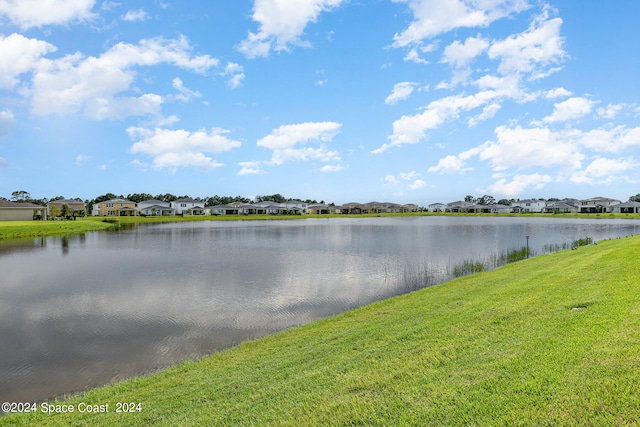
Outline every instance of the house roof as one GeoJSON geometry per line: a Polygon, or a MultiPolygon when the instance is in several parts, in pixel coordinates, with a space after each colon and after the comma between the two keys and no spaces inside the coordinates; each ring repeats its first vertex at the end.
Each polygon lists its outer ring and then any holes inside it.
{"type": "Polygon", "coordinates": [[[6,200],[0,200],[0,208],[10,208],[33,209],[44,209],[45,207],[43,206],[27,202],[13,202],[6,200]]]}
{"type": "Polygon", "coordinates": [[[202,201],[198,201],[192,198],[182,198],[174,200],[174,203],[205,203],[202,201]]]}
{"type": "Polygon", "coordinates": [[[52,200],[48,202],[49,205],[54,204],[80,204],[84,205],[84,203],[82,200],[68,199],[60,199],[56,200],[52,200]]]}

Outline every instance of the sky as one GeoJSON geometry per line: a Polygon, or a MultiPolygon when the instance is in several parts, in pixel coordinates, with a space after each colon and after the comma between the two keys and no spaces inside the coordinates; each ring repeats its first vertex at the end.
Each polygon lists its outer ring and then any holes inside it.
{"type": "Polygon", "coordinates": [[[380,201],[424,205],[486,195],[499,199],[612,197],[624,201],[640,192],[640,57],[638,53],[640,2],[635,0],[601,1],[487,0],[139,0],[0,0],[0,196],[10,198],[13,191],[25,190],[34,198],[93,198],[107,193],[124,194],[139,193],[188,195],[192,197],[280,195],[336,203],[380,201]]]}

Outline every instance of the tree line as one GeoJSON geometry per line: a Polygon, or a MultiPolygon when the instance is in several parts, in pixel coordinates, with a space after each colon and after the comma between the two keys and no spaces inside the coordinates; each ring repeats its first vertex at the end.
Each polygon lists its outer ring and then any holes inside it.
{"type": "MultiPolygon", "coordinates": [[[[287,198],[278,193],[271,195],[257,195],[253,200],[249,198],[241,196],[222,196],[218,195],[207,197],[193,197],[194,200],[205,203],[205,206],[210,206],[223,205],[235,202],[250,203],[255,203],[265,201],[271,201],[277,203],[282,203],[288,201],[298,201],[310,204],[319,203],[315,200],[307,199],[287,198]]],[[[81,198],[69,199],[70,200],[76,200],[84,203],[90,212],[92,209],[93,205],[113,199],[126,199],[137,203],[149,200],[157,200],[169,203],[182,198],[192,198],[188,195],[176,195],[169,193],[153,195],[149,193],[132,193],[125,196],[121,194],[117,195],[113,193],[107,193],[91,199],[83,200],[81,198]]],[[[57,196],[50,198],[45,198],[39,199],[33,198],[29,192],[24,190],[21,190],[12,192],[10,200],[1,196],[1,200],[9,200],[16,202],[26,202],[44,206],[53,201],[67,199],[63,196],[57,196]]],[[[324,204],[324,201],[319,202],[324,204]]]]}

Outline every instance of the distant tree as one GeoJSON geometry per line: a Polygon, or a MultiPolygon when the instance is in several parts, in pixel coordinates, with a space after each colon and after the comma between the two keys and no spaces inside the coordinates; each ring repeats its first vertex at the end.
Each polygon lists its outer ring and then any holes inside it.
{"type": "Polygon", "coordinates": [[[267,196],[263,196],[262,200],[265,201],[271,201],[277,203],[283,203],[287,201],[287,199],[283,196],[280,194],[278,193],[273,195],[267,196]]]}
{"type": "Polygon", "coordinates": [[[12,194],[12,200],[15,202],[25,202],[31,200],[31,196],[29,192],[22,190],[18,191],[14,191],[12,194]]]}
{"type": "Polygon", "coordinates": [[[51,218],[55,218],[61,216],[61,212],[60,208],[56,205],[52,205],[49,209],[49,214],[51,218]]]}
{"type": "Polygon", "coordinates": [[[511,200],[505,199],[501,199],[496,203],[498,204],[508,206],[511,204],[511,200]]]}
{"type": "Polygon", "coordinates": [[[68,204],[64,203],[63,203],[60,209],[60,213],[62,217],[69,217],[73,215],[73,210],[68,204]]]}
{"type": "Polygon", "coordinates": [[[153,199],[153,195],[146,193],[134,193],[133,194],[129,194],[126,198],[131,201],[138,203],[144,201],[153,199]]]}
{"type": "Polygon", "coordinates": [[[471,203],[475,203],[476,199],[471,195],[466,195],[464,199],[465,202],[471,203]]]}
{"type": "Polygon", "coordinates": [[[480,205],[492,205],[496,203],[494,197],[489,195],[485,195],[478,199],[477,203],[480,205]]]}
{"type": "Polygon", "coordinates": [[[158,199],[168,203],[172,202],[178,199],[178,197],[170,193],[167,193],[160,197],[158,197],[158,199]]]}
{"type": "Polygon", "coordinates": [[[640,193],[636,194],[635,196],[631,196],[629,197],[629,201],[631,201],[640,202],[640,193]]]}

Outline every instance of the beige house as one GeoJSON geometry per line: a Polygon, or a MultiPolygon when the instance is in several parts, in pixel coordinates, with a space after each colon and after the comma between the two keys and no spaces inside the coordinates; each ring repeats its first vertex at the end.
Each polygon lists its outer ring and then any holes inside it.
{"type": "Polygon", "coordinates": [[[101,202],[93,206],[92,215],[95,216],[137,216],[136,206],[135,202],[124,199],[112,199],[107,201],[101,202]]]}
{"type": "Polygon", "coordinates": [[[66,204],[70,208],[73,210],[73,216],[81,216],[81,211],[85,211],[85,206],[84,202],[80,200],[68,199],[62,199],[58,200],[49,201],[48,206],[48,215],[51,216],[51,211],[52,207],[57,208],[60,213],[62,209],[62,206],[66,204]]]}
{"type": "Polygon", "coordinates": [[[25,220],[47,219],[47,208],[43,206],[26,202],[13,202],[5,200],[0,200],[0,221],[25,220]]]}

